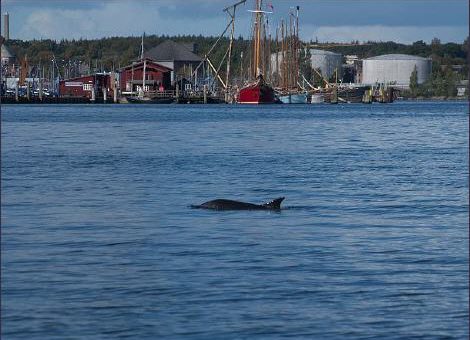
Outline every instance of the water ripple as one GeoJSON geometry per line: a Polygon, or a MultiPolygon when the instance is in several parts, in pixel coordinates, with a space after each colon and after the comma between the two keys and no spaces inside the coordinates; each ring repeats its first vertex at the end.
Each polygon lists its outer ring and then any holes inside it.
{"type": "Polygon", "coordinates": [[[345,105],[240,107],[236,106],[186,106],[80,105],[2,106],[2,335],[7,339],[182,339],[298,338],[329,339],[468,339],[468,110],[467,103],[438,102],[434,103],[395,103],[391,105],[345,105]],[[187,208],[188,206],[221,197],[259,203],[281,196],[287,196],[280,213],[248,211],[215,212],[187,208]]]}

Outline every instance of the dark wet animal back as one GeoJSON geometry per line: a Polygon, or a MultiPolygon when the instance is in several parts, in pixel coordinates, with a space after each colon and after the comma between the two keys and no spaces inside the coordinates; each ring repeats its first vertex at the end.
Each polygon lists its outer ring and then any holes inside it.
{"type": "Polygon", "coordinates": [[[196,205],[190,206],[194,208],[217,210],[281,210],[281,203],[284,199],[284,197],[280,197],[269,202],[261,205],[232,200],[224,199],[218,199],[209,201],[204,203],[200,205],[196,205]]]}

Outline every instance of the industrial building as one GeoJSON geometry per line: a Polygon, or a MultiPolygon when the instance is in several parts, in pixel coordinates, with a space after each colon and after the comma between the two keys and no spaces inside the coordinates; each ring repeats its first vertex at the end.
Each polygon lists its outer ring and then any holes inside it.
{"type": "Polygon", "coordinates": [[[0,36],[1,54],[1,62],[2,66],[5,65],[10,65],[14,63],[15,61],[15,57],[14,55],[8,48],[5,44],[9,39],[9,15],[6,11],[3,16],[3,33],[1,37],[0,36]]]}
{"type": "Polygon", "coordinates": [[[315,49],[310,49],[311,59],[311,64],[312,68],[321,70],[322,76],[328,79],[334,76],[336,69],[338,73],[338,79],[341,79],[342,75],[343,55],[338,53],[323,50],[315,49]]]}
{"type": "Polygon", "coordinates": [[[418,79],[418,83],[421,84],[428,80],[431,74],[432,62],[431,58],[425,58],[417,56],[400,54],[388,54],[365,59],[362,62],[362,84],[368,85],[372,85],[376,83],[393,84],[397,87],[408,88],[410,83],[410,78],[413,71],[416,67],[418,79]]]}
{"type": "Polygon", "coordinates": [[[19,65],[18,66],[18,61],[15,55],[7,45],[10,38],[9,27],[9,14],[4,12],[3,19],[3,33],[0,37],[1,53],[0,51],[1,57],[1,67],[2,81],[2,85],[5,86],[7,76],[8,77],[13,77],[17,76],[18,69],[19,65]]]}
{"type": "Polygon", "coordinates": [[[15,60],[16,59],[14,55],[7,46],[3,43],[1,46],[1,64],[4,65],[10,65],[14,64],[15,60]]]}

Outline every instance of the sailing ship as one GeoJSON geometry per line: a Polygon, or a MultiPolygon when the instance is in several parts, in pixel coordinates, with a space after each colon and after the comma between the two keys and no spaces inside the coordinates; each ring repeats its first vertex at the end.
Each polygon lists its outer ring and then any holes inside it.
{"type": "Polygon", "coordinates": [[[255,10],[251,11],[254,17],[253,44],[252,51],[252,61],[251,76],[253,81],[240,89],[238,96],[238,102],[242,104],[268,104],[275,103],[276,101],[274,90],[271,85],[266,82],[263,72],[266,64],[265,48],[266,38],[266,25],[264,19],[264,15],[271,12],[262,11],[262,0],[256,0],[255,10]]]}
{"type": "Polygon", "coordinates": [[[276,52],[276,72],[280,77],[281,82],[277,87],[278,97],[281,102],[287,104],[303,104],[307,103],[307,94],[305,90],[300,87],[300,77],[301,45],[299,35],[299,6],[297,6],[295,15],[292,10],[289,14],[289,32],[286,24],[284,27],[284,20],[282,20],[280,29],[282,38],[280,46],[281,52],[281,68],[279,71],[279,52],[276,52]]]}

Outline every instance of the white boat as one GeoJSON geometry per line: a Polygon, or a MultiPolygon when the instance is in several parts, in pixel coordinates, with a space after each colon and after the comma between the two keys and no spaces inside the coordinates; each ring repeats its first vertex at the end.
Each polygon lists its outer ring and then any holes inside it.
{"type": "Polygon", "coordinates": [[[311,97],[311,103],[314,104],[324,103],[324,95],[321,93],[313,93],[311,97]]]}

